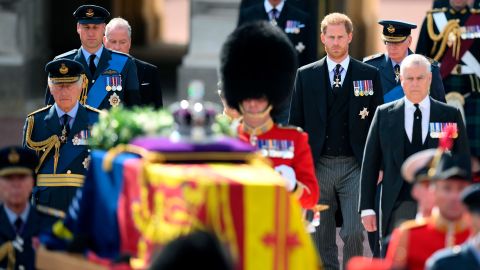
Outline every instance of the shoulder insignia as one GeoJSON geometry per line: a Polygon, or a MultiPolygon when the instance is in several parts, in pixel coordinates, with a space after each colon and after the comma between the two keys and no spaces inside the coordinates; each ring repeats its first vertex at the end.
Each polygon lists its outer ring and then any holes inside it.
{"type": "Polygon", "coordinates": [[[70,55],[77,53],[78,49],[74,49],[72,50],[71,50],[62,54],[55,56],[54,59],[63,58],[70,55]]]}
{"type": "Polygon", "coordinates": [[[106,112],[90,106],[88,105],[84,105],[85,108],[92,111],[96,112],[100,114],[106,113],[106,112]]]}
{"type": "Polygon", "coordinates": [[[291,125],[284,125],[278,124],[278,127],[282,129],[297,130],[295,131],[303,132],[303,129],[299,127],[291,125]]]}
{"type": "Polygon", "coordinates": [[[30,113],[30,114],[27,115],[30,116],[31,116],[39,112],[44,111],[50,108],[52,105],[48,105],[44,107],[35,111],[30,113]]]}
{"type": "Polygon", "coordinates": [[[448,10],[448,8],[444,7],[442,8],[438,8],[427,11],[427,13],[432,13],[443,12],[447,12],[448,10]]]}
{"type": "Polygon", "coordinates": [[[400,230],[405,231],[424,226],[427,224],[426,219],[417,220],[413,219],[414,220],[409,220],[402,223],[399,228],[400,230]]]}
{"type": "Polygon", "coordinates": [[[36,207],[37,211],[43,214],[54,217],[62,219],[66,217],[65,212],[57,209],[41,205],[36,205],[36,207]]]}
{"type": "Polygon", "coordinates": [[[372,54],[374,55],[367,56],[363,58],[363,62],[364,62],[374,59],[378,58],[384,55],[384,53],[378,53],[376,54],[372,54]]]}

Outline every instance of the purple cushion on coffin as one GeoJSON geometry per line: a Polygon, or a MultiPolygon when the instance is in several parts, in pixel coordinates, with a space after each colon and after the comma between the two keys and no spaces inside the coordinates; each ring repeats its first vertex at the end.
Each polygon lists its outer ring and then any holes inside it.
{"type": "Polygon", "coordinates": [[[220,137],[212,141],[201,143],[194,143],[186,141],[173,141],[168,138],[155,136],[157,137],[140,137],[133,139],[130,143],[134,145],[142,147],[150,151],[161,152],[181,153],[196,152],[254,152],[256,149],[249,144],[232,137],[220,137]]]}

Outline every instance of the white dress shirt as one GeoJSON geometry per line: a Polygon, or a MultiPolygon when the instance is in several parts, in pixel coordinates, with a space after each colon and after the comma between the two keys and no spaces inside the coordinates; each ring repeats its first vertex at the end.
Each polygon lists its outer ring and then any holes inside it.
{"type": "Polygon", "coordinates": [[[347,72],[350,60],[350,58],[348,55],[342,62],[338,63],[337,63],[332,60],[327,56],[326,59],[329,76],[330,82],[333,89],[334,79],[334,68],[335,70],[337,64],[340,64],[343,69],[342,68],[341,77],[341,84],[343,85],[344,80],[347,72]]]}

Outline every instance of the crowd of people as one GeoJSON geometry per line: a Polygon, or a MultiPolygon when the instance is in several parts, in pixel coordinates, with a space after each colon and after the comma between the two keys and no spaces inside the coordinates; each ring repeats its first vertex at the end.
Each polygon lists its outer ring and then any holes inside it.
{"type": "MultiPolygon", "coordinates": [[[[322,18],[319,29],[326,56],[317,59],[313,23],[308,14],[285,0],[264,0],[241,9],[237,27],[223,45],[220,57],[218,93],[239,139],[258,149],[261,154],[272,161],[272,167],[284,177],[286,190],[294,195],[303,209],[318,209],[319,204],[329,206],[318,213],[322,224],[315,227],[311,235],[325,269],[450,269],[459,265],[464,269],[480,269],[480,186],[479,182],[480,164],[480,11],[472,7],[479,3],[467,0],[434,1],[437,8],[428,11],[421,27],[416,53],[410,47],[412,41],[411,30],[418,26],[408,22],[386,19],[380,20],[385,52],[365,57],[362,62],[349,55],[349,46],[354,38],[354,23],[345,13],[331,13],[322,18]],[[365,230],[374,259],[362,257],[365,230]],[[337,226],[343,246],[341,265],[337,243],[337,226]]],[[[40,245],[36,239],[41,230],[48,230],[71,213],[72,201],[80,192],[91,161],[89,140],[92,126],[112,107],[153,106],[160,109],[163,105],[158,68],[130,55],[132,29],[126,19],[114,18],[107,23],[110,14],[104,7],[83,4],[73,14],[81,44],[80,48],[58,55],[44,67],[48,75],[44,107],[26,116],[22,147],[12,146],[0,150],[0,266],[9,269],[34,269],[35,248],[40,245]]]]}

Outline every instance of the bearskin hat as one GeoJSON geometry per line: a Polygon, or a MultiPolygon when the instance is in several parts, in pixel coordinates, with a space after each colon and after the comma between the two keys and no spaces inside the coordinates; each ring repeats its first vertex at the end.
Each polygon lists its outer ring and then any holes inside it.
{"type": "Polygon", "coordinates": [[[273,107],[273,112],[282,104],[287,102],[293,87],[297,65],[297,57],[295,49],[286,35],[281,29],[265,21],[259,21],[241,26],[229,35],[221,50],[220,69],[221,88],[225,95],[225,98],[229,106],[238,110],[241,102],[246,99],[266,97],[273,107]]]}

